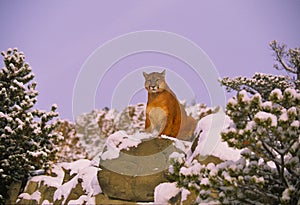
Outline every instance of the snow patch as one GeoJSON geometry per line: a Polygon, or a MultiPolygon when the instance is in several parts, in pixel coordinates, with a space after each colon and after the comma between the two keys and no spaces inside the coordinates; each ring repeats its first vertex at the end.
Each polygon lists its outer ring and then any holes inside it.
{"type": "Polygon", "coordinates": [[[90,166],[91,165],[91,161],[86,159],[81,159],[79,160],[78,160],[72,163],[60,163],[60,166],[67,170],[71,170],[70,175],[77,174],[84,168],[86,168],[90,166]]]}
{"type": "Polygon", "coordinates": [[[101,159],[104,160],[108,160],[118,158],[119,156],[120,151],[124,149],[128,150],[131,147],[136,147],[141,143],[143,139],[148,139],[154,136],[151,135],[153,134],[143,133],[137,133],[132,135],[128,135],[125,131],[118,131],[108,137],[105,144],[107,150],[104,151],[101,155],[101,159]]]}
{"type": "Polygon", "coordinates": [[[192,146],[192,142],[180,140],[176,138],[172,137],[169,137],[165,135],[160,136],[165,139],[169,139],[169,140],[173,141],[173,145],[178,149],[181,150],[185,153],[187,153],[191,147],[192,146]]]}
{"type": "Polygon", "coordinates": [[[226,142],[222,141],[221,136],[221,132],[225,129],[229,127],[231,123],[231,121],[227,115],[221,110],[214,114],[209,115],[201,119],[198,123],[197,127],[195,131],[195,136],[199,136],[198,144],[195,150],[189,159],[193,159],[198,156],[207,156],[212,155],[221,159],[222,160],[231,160],[235,161],[239,159],[241,150],[239,150],[229,147],[226,142]]]}
{"type": "Polygon", "coordinates": [[[255,119],[261,122],[266,122],[270,120],[271,120],[271,125],[272,127],[276,127],[277,125],[277,117],[274,115],[273,114],[262,111],[259,111],[259,112],[255,114],[254,119],[255,119]]]}
{"type": "Polygon", "coordinates": [[[154,204],[168,204],[170,199],[173,197],[175,197],[180,191],[179,187],[178,189],[175,182],[173,183],[164,183],[160,184],[155,188],[154,195],[154,204]]]}
{"type": "Polygon", "coordinates": [[[273,90],[270,94],[270,96],[276,96],[277,99],[280,100],[283,98],[282,91],[279,89],[277,88],[273,90]]]}
{"type": "MultiPolygon", "coordinates": [[[[69,181],[62,185],[58,187],[54,194],[54,201],[59,200],[63,197],[64,199],[63,204],[67,198],[70,194],[71,190],[76,187],[79,182],[77,181],[81,181],[81,186],[84,192],[88,193],[88,196],[93,196],[98,194],[102,192],[97,179],[97,173],[99,169],[95,167],[91,166],[91,161],[82,159],[72,163],[61,163],[62,167],[63,167],[68,170],[71,170],[70,174],[78,174],[75,176],[69,181]]],[[[81,200],[85,200],[83,197],[81,200]]]]}
{"type": "Polygon", "coordinates": [[[79,205],[80,204],[84,204],[88,201],[89,197],[85,195],[83,195],[79,197],[79,198],[75,200],[71,200],[67,203],[70,205],[75,204],[73,205],[77,204],[79,205]]]}
{"type": "Polygon", "coordinates": [[[295,120],[292,124],[291,122],[291,126],[294,127],[298,127],[299,129],[300,125],[300,122],[297,120],[295,120]]]}

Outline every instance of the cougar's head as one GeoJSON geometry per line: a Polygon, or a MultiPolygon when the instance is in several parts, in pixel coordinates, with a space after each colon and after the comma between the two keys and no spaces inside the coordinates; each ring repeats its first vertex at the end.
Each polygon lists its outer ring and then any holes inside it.
{"type": "Polygon", "coordinates": [[[145,78],[145,88],[146,88],[148,92],[153,93],[157,93],[161,92],[167,88],[167,85],[165,81],[165,70],[160,73],[158,72],[153,72],[148,74],[144,72],[143,73],[143,74],[145,78]]]}

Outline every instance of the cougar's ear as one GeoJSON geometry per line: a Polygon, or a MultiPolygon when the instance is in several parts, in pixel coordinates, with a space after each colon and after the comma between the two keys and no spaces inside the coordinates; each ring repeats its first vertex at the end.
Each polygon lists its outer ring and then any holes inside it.
{"type": "Polygon", "coordinates": [[[160,73],[164,78],[165,76],[166,70],[165,69],[160,73]]]}
{"type": "Polygon", "coordinates": [[[149,74],[148,74],[145,72],[143,72],[143,76],[146,78],[147,78],[149,74]]]}

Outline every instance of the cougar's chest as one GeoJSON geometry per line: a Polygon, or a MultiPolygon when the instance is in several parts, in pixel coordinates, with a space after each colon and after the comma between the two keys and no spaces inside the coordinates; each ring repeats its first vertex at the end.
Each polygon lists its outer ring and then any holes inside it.
{"type": "Polygon", "coordinates": [[[162,108],[158,107],[152,107],[148,109],[148,114],[151,126],[151,130],[155,130],[159,132],[161,132],[163,128],[164,128],[166,124],[167,116],[166,112],[162,108]]]}

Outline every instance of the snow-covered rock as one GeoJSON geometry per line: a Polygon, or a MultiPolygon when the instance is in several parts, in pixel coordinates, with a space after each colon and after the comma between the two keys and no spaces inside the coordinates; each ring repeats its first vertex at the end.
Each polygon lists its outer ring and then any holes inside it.
{"type": "Polygon", "coordinates": [[[101,193],[101,189],[98,182],[97,178],[97,174],[98,168],[91,166],[91,161],[87,160],[79,160],[72,163],[62,163],[58,164],[53,167],[51,175],[44,175],[32,177],[27,183],[25,188],[24,193],[20,194],[17,201],[17,204],[56,204],[70,204],[75,203],[84,204],[78,202],[87,202],[97,195],[101,193]]]}
{"type": "Polygon", "coordinates": [[[93,152],[94,160],[81,159],[70,163],[60,163],[53,167],[51,176],[35,176],[29,180],[24,192],[19,197],[17,204],[31,203],[42,204],[81,204],[122,203],[122,201],[110,200],[107,196],[120,199],[127,203],[131,201],[146,201],[158,203],[166,203],[180,200],[184,205],[198,200],[196,194],[184,189],[177,189],[175,183],[168,182],[166,175],[171,169],[171,159],[182,160],[190,163],[195,159],[199,160],[199,165],[195,164],[191,170],[182,170],[188,174],[188,171],[195,172],[206,164],[212,162],[217,164],[221,161],[239,159],[240,151],[228,147],[221,139],[220,132],[231,123],[222,110],[217,111],[198,105],[186,108],[190,112],[202,113],[195,134],[195,143],[180,140],[166,136],[157,137],[150,134],[140,133],[139,129],[143,129],[143,124],[142,104],[137,107],[133,106],[120,113],[113,111],[95,111],[87,115],[79,117],[77,123],[77,136],[95,138],[91,142],[91,146],[88,150],[96,148],[93,152]],[[128,131],[118,130],[115,125],[128,127],[128,131]],[[135,126],[125,123],[129,119],[134,120],[135,126]],[[103,133],[109,133],[109,136],[103,135],[103,133]],[[205,157],[207,162],[201,161],[205,157]],[[113,118],[114,123],[110,124],[113,118]]]}
{"type": "Polygon", "coordinates": [[[104,193],[109,197],[132,201],[154,201],[154,188],[161,183],[168,181],[166,177],[170,163],[169,156],[175,152],[183,152],[175,146],[176,143],[171,139],[152,137],[150,139],[148,134],[141,133],[132,135],[127,135],[123,132],[116,132],[107,139],[106,148],[100,158],[100,165],[101,170],[99,170],[98,175],[99,183],[104,193]]]}

